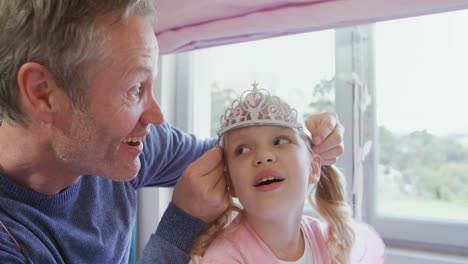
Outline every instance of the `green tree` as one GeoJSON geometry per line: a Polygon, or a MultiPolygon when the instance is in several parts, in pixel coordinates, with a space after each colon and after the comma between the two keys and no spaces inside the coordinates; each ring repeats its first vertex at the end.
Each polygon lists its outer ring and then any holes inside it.
{"type": "Polygon", "coordinates": [[[335,111],[335,78],[333,77],[329,79],[321,79],[319,83],[314,86],[313,91],[313,98],[309,106],[313,113],[318,113],[326,111],[331,112],[335,111]]]}
{"type": "Polygon", "coordinates": [[[456,142],[453,137],[438,137],[424,130],[420,131],[415,131],[408,134],[399,135],[384,127],[379,127],[379,157],[380,163],[388,168],[392,168],[401,172],[403,176],[399,185],[402,186],[409,185],[416,187],[417,191],[412,195],[418,195],[429,198],[447,201],[456,201],[468,204],[468,148],[456,142]]]}
{"type": "Polygon", "coordinates": [[[399,155],[399,149],[398,149],[396,144],[398,140],[394,134],[388,129],[383,126],[379,126],[378,130],[379,146],[379,159],[381,164],[387,167],[391,166],[392,165],[392,161],[395,156],[399,155]]]}

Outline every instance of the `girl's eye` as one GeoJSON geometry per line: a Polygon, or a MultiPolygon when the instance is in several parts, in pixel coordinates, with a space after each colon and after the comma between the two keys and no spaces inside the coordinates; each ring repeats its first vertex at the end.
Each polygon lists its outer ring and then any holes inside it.
{"type": "Polygon", "coordinates": [[[289,139],[281,137],[282,138],[279,138],[275,139],[274,144],[274,145],[287,144],[291,142],[289,139]]]}
{"type": "Polygon", "coordinates": [[[245,146],[238,146],[240,147],[236,148],[235,153],[237,155],[241,155],[246,153],[250,151],[250,148],[249,148],[245,146]]]}
{"type": "Polygon", "coordinates": [[[140,95],[142,87],[140,83],[136,84],[130,91],[130,94],[135,97],[140,97],[140,95]]]}

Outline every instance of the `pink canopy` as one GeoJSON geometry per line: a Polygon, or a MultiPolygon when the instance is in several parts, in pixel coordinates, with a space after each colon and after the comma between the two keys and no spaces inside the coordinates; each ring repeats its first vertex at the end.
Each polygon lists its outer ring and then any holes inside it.
{"type": "Polygon", "coordinates": [[[468,0],[197,0],[156,0],[158,13],[155,29],[160,45],[160,50],[162,54],[186,51],[195,49],[264,38],[354,25],[392,19],[456,10],[468,8],[468,0]]]}

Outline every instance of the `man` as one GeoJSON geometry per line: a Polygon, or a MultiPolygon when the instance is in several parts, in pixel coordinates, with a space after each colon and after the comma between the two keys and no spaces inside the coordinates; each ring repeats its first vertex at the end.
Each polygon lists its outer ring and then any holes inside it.
{"type": "MultiPolygon", "coordinates": [[[[128,248],[136,210],[136,190],[145,186],[173,186],[177,183],[171,203],[145,250],[141,263],[186,263],[189,259],[188,252],[197,233],[227,207],[221,151],[214,148],[215,140],[200,140],[166,124],[152,91],[153,80],[157,70],[158,45],[151,26],[154,9],[150,0],[102,0],[98,1],[68,0],[0,0],[0,109],[3,120],[0,129],[0,263],[126,263],[128,259],[128,248]]],[[[343,150],[342,141],[343,130],[335,115],[324,114],[309,118],[309,126],[318,141],[325,140],[316,147],[326,163],[333,163],[343,150]]]]}

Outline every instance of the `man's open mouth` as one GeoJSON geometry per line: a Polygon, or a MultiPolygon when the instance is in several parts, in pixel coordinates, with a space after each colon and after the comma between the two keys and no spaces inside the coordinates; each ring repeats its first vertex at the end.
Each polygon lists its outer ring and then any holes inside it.
{"type": "Polygon", "coordinates": [[[122,143],[128,144],[130,146],[139,146],[144,141],[145,137],[146,136],[141,136],[143,137],[128,137],[123,140],[122,139],[122,143]]]}

